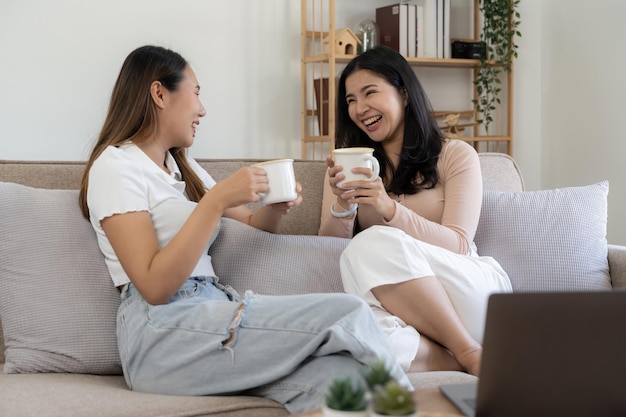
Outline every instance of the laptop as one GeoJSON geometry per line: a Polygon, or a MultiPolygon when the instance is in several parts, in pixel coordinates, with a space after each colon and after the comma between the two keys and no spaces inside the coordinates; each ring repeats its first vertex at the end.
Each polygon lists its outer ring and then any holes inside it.
{"type": "Polygon", "coordinates": [[[626,291],[615,290],[600,292],[561,292],[494,294],[489,297],[485,328],[480,376],[477,383],[441,385],[440,391],[467,416],[484,417],[533,417],[626,416],[626,291]]]}

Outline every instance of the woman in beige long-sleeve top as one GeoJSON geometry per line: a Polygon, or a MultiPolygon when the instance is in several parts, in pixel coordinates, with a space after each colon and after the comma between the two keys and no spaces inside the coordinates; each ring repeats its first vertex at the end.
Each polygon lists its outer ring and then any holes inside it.
{"type": "MultiPolygon", "coordinates": [[[[342,166],[335,166],[331,155],[327,160],[329,166],[324,194],[324,206],[319,234],[353,238],[341,257],[341,272],[345,291],[363,297],[371,305],[398,358],[407,371],[462,369],[474,375],[479,374],[482,336],[488,296],[495,292],[511,292],[511,285],[506,273],[493,258],[478,256],[473,243],[482,204],[482,180],[478,157],[474,149],[463,141],[444,138],[433,117],[430,104],[415,74],[405,59],[394,50],[380,46],[364,52],[347,65],[339,80],[337,110],[336,147],[371,147],[380,165],[380,177],[373,181],[362,180],[349,182],[339,189],[336,184],[343,179],[342,166]]],[[[369,168],[355,168],[352,172],[372,175],[369,168]]]]}

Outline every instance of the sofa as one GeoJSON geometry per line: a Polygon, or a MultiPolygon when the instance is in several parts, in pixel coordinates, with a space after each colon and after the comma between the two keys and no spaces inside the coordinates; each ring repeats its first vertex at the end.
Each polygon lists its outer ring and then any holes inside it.
{"type": "MultiPolygon", "coordinates": [[[[119,298],[108,277],[91,229],[78,210],[76,199],[83,166],[83,162],[0,161],[0,367],[0,416],[20,417],[73,416],[150,416],[281,416],[289,414],[281,405],[270,400],[247,395],[192,397],[156,395],[130,391],[125,384],[116,350],[115,313],[119,298]]],[[[515,291],[602,291],[626,287],[626,247],[606,243],[608,182],[551,190],[525,191],[522,176],[514,160],[504,153],[479,153],[484,184],[483,207],[475,241],[480,254],[496,258],[509,273],[515,291]]],[[[278,234],[263,232],[224,218],[222,232],[211,249],[216,271],[221,281],[240,291],[251,289],[260,294],[289,294],[342,291],[337,260],[348,239],[316,236],[320,219],[323,183],[326,167],[324,161],[296,160],[294,166],[297,180],[303,185],[303,203],[287,215],[278,234]]],[[[473,376],[460,372],[425,372],[409,374],[410,379],[416,389],[475,380],[473,376]]],[[[199,159],[199,163],[218,180],[243,167],[260,161],[252,159],[215,160],[199,159]]]]}

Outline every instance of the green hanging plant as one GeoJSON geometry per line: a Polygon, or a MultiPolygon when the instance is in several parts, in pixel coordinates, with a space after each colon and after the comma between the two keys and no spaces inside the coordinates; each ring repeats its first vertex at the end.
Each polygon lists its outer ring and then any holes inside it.
{"type": "Polygon", "coordinates": [[[517,10],[520,0],[479,0],[479,9],[483,17],[483,25],[479,40],[486,45],[486,53],[480,60],[480,64],[474,83],[477,99],[473,100],[478,117],[478,123],[483,124],[487,133],[490,124],[493,120],[493,113],[501,102],[500,100],[501,86],[500,73],[511,71],[513,59],[517,57],[517,45],[514,37],[522,37],[518,27],[521,23],[520,15],[517,10]]]}

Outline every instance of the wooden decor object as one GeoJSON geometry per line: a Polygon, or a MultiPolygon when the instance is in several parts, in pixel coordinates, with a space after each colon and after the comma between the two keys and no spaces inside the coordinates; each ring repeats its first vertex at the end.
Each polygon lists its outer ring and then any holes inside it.
{"type": "MultiPolygon", "coordinates": [[[[361,41],[357,35],[348,28],[336,30],[334,38],[334,49],[336,55],[357,55],[358,46],[361,45],[361,41]]],[[[328,36],[323,39],[326,45],[326,49],[331,47],[327,44],[330,42],[330,37],[328,36]]]]}

